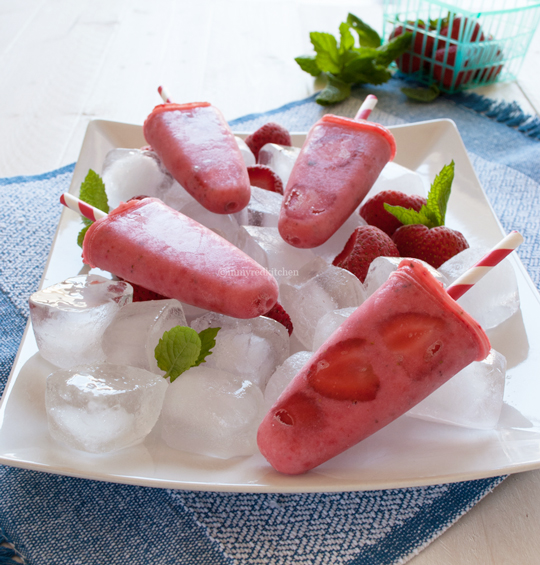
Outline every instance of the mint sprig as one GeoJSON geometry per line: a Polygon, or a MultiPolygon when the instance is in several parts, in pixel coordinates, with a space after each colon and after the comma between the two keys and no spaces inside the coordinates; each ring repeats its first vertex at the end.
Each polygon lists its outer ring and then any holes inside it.
{"type": "Polygon", "coordinates": [[[184,326],[177,326],[165,332],[155,348],[154,354],[159,368],[165,372],[164,378],[170,378],[170,382],[172,382],[185,371],[192,367],[197,366],[204,362],[215,345],[215,338],[220,328],[209,328],[198,333],[194,329],[184,326]]]}
{"type": "MultiPolygon", "coordinates": [[[[104,184],[99,174],[90,169],[81,185],[79,193],[79,199],[107,213],[109,212],[109,206],[104,184]]],[[[93,222],[87,218],[81,217],[82,221],[85,227],[79,232],[77,240],[78,245],[82,247],[85,234],[89,227],[93,222]]]]}
{"type": "Polygon", "coordinates": [[[330,33],[320,32],[310,32],[310,38],[316,55],[296,57],[296,61],[302,70],[315,77],[323,76],[326,80],[326,86],[315,99],[321,105],[334,104],[350,97],[352,85],[367,84],[380,85],[391,79],[391,73],[387,68],[391,62],[404,53],[410,45],[412,34],[408,32],[394,38],[383,45],[379,34],[359,18],[349,13],[346,21],[339,25],[339,40],[330,33]],[[358,36],[358,47],[353,32],[358,36]]]}
{"type": "Polygon", "coordinates": [[[427,199],[427,203],[418,211],[384,203],[385,210],[392,214],[404,225],[422,224],[430,228],[444,225],[448,202],[454,177],[455,162],[452,160],[450,164],[444,166],[440,172],[435,178],[431,186],[427,199]]]}

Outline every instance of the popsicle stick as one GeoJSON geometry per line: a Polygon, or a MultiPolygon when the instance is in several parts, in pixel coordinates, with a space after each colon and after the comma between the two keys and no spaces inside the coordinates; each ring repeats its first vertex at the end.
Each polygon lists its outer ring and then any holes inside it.
{"type": "Polygon", "coordinates": [[[90,205],[76,197],[68,193],[63,193],[60,197],[60,202],[68,208],[93,221],[106,217],[108,214],[90,205]]]}
{"type": "Polygon", "coordinates": [[[172,103],[172,98],[168,90],[164,87],[160,85],[158,88],[158,92],[162,98],[165,103],[172,103]]]}
{"type": "Polygon", "coordinates": [[[377,97],[371,94],[366,97],[366,98],[359,109],[354,119],[357,120],[367,120],[372,111],[375,107],[378,101],[377,97]]]}
{"type": "Polygon", "coordinates": [[[513,251],[524,241],[523,237],[518,231],[512,231],[504,238],[478,262],[457,279],[447,288],[447,292],[455,301],[459,298],[513,251]]]}

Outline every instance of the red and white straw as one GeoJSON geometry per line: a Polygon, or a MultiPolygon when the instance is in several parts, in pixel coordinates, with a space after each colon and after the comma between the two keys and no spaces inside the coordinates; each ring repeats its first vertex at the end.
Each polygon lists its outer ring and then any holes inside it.
{"type": "Polygon", "coordinates": [[[447,289],[447,293],[455,300],[459,298],[498,264],[520,245],[524,240],[521,234],[516,231],[512,231],[503,239],[479,261],[451,284],[447,289]]]}
{"type": "Polygon", "coordinates": [[[164,87],[160,85],[158,88],[158,92],[165,103],[172,103],[172,96],[171,96],[169,91],[164,87]]]}
{"type": "Polygon", "coordinates": [[[68,193],[63,193],[60,197],[60,202],[68,208],[93,221],[106,217],[108,214],[90,205],[76,197],[68,193]]]}
{"type": "Polygon", "coordinates": [[[367,120],[378,101],[377,97],[371,94],[366,97],[366,98],[359,109],[354,119],[357,120],[367,120]]]}

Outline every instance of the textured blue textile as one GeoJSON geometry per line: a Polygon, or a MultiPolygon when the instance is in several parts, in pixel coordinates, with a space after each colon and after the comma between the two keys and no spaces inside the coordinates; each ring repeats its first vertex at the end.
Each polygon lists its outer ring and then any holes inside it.
{"type": "MultiPolygon", "coordinates": [[[[284,494],[219,493],[164,490],[91,481],[0,466],[0,542],[9,541],[30,565],[166,564],[305,565],[315,564],[376,565],[404,563],[441,533],[504,479],[496,478],[436,486],[354,493],[284,494]]],[[[477,173],[505,229],[520,229],[527,239],[519,254],[537,286],[540,282],[538,259],[540,221],[535,213],[540,185],[540,142],[518,130],[523,119],[511,127],[473,109],[493,110],[493,104],[447,97],[426,106],[410,102],[399,92],[400,81],[394,80],[385,86],[371,89],[380,99],[372,118],[389,125],[433,118],[451,118],[456,122],[477,173]]],[[[60,213],[57,196],[68,188],[73,165],[42,176],[0,179],[0,387],[5,384],[26,324],[28,296],[37,288],[60,213]]],[[[234,129],[248,131],[269,120],[279,121],[293,131],[305,131],[325,110],[310,100],[296,102],[269,113],[244,117],[233,122],[234,129]]],[[[353,98],[331,111],[352,116],[367,92],[359,90],[353,98]]],[[[0,563],[11,563],[13,547],[0,548],[0,563]]]]}

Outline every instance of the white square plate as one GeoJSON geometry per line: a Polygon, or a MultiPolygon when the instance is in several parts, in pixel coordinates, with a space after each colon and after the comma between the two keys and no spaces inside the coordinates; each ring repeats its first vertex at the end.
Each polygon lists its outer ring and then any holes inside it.
{"type": "MultiPolygon", "coordinates": [[[[405,416],[348,451],[303,476],[285,476],[274,471],[260,455],[226,461],[174,451],[163,443],[156,427],[143,444],[108,455],[94,456],[66,448],[53,441],[48,434],[44,401],[45,379],[54,368],[39,356],[32,329],[28,326],[0,405],[0,463],[19,467],[99,480],[148,486],[200,490],[251,492],[308,492],[369,490],[435,484],[481,478],[540,468],[540,380],[536,377],[540,362],[540,301],[537,291],[518,258],[513,254],[511,261],[517,274],[522,310],[491,334],[493,346],[507,356],[509,366],[504,408],[498,429],[486,431],[474,430],[416,420],[405,416]]],[[[463,232],[471,245],[495,245],[504,234],[479,183],[454,123],[449,120],[435,120],[416,124],[391,127],[398,146],[396,162],[418,172],[428,186],[443,166],[453,159],[456,164],[456,174],[446,224],[463,232]]],[[[70,189],[75,194],[90,167],[99,172],[106,153],[114,147],[139,147],[145,144],[140,126],[104,121],[93,121],[89,125],[70,189]]],[[[66,209],[62,215],[41,285],[45,287],[77,274],[82,267],[80,248],[75,243],[81,223],[76,213],[66,209]]],[[[300,146],[306,135],[293,135],[293,143],[300,146]]]]}

